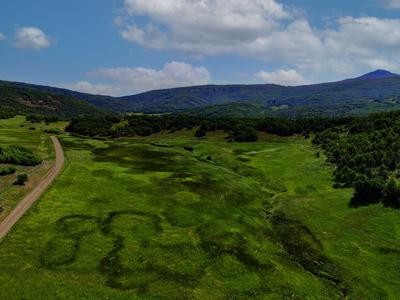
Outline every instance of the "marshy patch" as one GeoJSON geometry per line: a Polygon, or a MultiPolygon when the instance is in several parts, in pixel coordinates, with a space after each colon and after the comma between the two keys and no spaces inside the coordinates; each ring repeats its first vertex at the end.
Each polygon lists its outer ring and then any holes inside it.
{"type": "Polygon", "coordinates": [[[88,140],[84,139],[73,139],[75,140],[67,139],[61,139],[61,143],[64,149],[69,150],[67,149],[78,150],[82,150],[93,151],[96,147],[88,143],[88,140]]]}
{"type": "Polygon", "coordinates": [[[160,149],[153,149],[146,145],[130,146],[123,147],[115,145],[110,147],[97,148],[92,151],[95,156],[94,161],[114,163],[124,167],[128,167],[136,170],[147,171],[159,171],[168,172],[173,171],[181,167],[180,164],[184,158],[184,156],[178,152],[170,151],[163,151],[160,149]]]}
{"type": "Polygon", "coordinates": [[[94,170],[92,173],[93,176],[96,177],[100,177],[111,178],[113,175],[115,173],[109,170],[104,169],[100,169],[98,170],[94,170]]]}
{"type": "Polygon", "coordinates": [[[300,265],[306,270],[315,276],[325,280],[335,287],[342,295],[344,297],[346,297],[348,293],[348,288],[341,274],[339,267],[332,261],[323,254],[323,246],[313,233],[305,226],[298,221],[289,219],[282,214],[276,213],[270,219],[275,239],[281,244],[291,259],[300,265]]]}
{"type": "Polygon", "coordinates": [[[171,207],[164,211],[163,215],[167,221],[167,222],[173,226],[182,227],[184,228],[189,227],[195,227],[200,225],[203,223],[203,219],[202,214],[195,210],[186,207],[174,208],[171,207]]]}

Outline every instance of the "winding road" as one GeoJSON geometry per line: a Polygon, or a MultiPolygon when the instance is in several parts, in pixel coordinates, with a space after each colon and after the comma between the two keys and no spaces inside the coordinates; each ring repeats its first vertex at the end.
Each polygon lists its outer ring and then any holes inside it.
{"type": "Polygon", "coordinates": [[[12,228],[20,219],[31,207],[41,196],[54,180],[60,173],[64,165],[65,159],[63,150],[61,145],[57,137],[51,135],[51,139],[53,143],[55,148],[56,158],[55,163],[51,170],[47,174],[41,182],[36,186],[34,190],[29,193],[17,206],[0,224],[0,242],[8,233],[12,228]]]}

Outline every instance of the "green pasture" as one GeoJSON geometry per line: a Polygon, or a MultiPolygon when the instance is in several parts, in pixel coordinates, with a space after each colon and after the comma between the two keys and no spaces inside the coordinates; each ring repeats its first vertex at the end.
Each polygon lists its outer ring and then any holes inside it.
{"type": "MultiPolygon", "coordinates": [[[[347,207],[353,191],[332,189],[332,167],[325,163],[324,157],[318,158],[309,140],[298,137],[283,138],[262,134],[258,143],[240,144],[226,142],[223,132],[211,133],[202,139],[193,138],[193,131],[186,130],[170,134],[164,133],[145,138],[129,138],[112,141],[85,139],[64,135],[60,137],[67,155],[67,166],[54,184],[0,245],[0,299],[344,299],[396,299],[400,292],[400,224],[398,210],[374,206],[356,209],[347,207]],[[193,146],[194,152],[185,150],[184,146],[193,146]]],[[[9,135],[13,143],[28,143],[32,137],[9,135]]],[[[0,137],[7,137],[9,128],[2,128],[0,120],[0,137]]],[[[16,131],[22,120],[14,119],[16,131]]]]}

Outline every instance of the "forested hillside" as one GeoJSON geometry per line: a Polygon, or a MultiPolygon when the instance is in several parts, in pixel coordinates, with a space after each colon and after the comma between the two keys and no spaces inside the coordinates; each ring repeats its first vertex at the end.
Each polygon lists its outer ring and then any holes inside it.
{"type": "Polygon", "coordinates": [[[184,112],[197,115],[224,117],[253,117],[276,116],[290,117],[305,116],[334,116],[366,114],[372,112],[400,109],[400,76],[386,71],[379,70],[357,78],[336,82],[290,87],[271,84],[251,85],[214,85],[187,87],[152,91],[132,96],[114,97],[81,93],[58,88],[10,82],[0,82],[0,87],[12,89],[16,91],[28,90],[32,92],[43,92],[68,98],[79,99],[103,109],[118,112],[165,113],[176,112],[184,112]]]}
{"type": "Polygon", "coordinates": [[[69,118],[75,116],[86,114],[96,115],[106,113],[103,109],[98,108],[82,100],[72,97],[74,96],[56,94],[26,87],[10,85],[4,82],[0,82],[0,117],[6,118],[18,114],[24,114],[35,113],[45,115],[55,115],[64,118],[69,118]]]}

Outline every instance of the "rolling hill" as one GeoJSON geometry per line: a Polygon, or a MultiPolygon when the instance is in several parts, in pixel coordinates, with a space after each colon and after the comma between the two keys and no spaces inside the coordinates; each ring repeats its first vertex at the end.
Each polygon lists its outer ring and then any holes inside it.
{"type": "Polygon", "coordinates": [[[300,115],[339,115],[369,113],[367,112],[400,108],[400,76],[383,70],[378,70],[356,78],[337,82],[291,87],[267,84],[268,85],[252,85],[202,86],[155,91],[133,96],[123,97],[135,110],[147,112],[161,112],[187,110],[191,112],[205,114],[242,115],[241,111],[246,111],[244,116],[248,114],[247,109],[253,110],[256,105],[256,115],[283,115],[287,116],[300,115]]]}
{"type": "Polygon", "coordinates": [[[9,116],[17,114],[23,114],[34,113],[48,115],[55,115],[63,118],[67,118],[79,115],[88,114],[92,115],[97,114],[103,114],[107,111],[97,107],[89,103],[74,96],[73,92],[57,93],[51,92],[51,88],[46,89],[38,86],[33,86],[25,84],[0,81],[0,115],[9,116]]]}
{"type": "MultiPolygon", "coordinates": [[[[343,81],[291,87],[271,84],[255,85],[210,85],[158,90],[130,96],[120,97],[87,94],[58,88],[11,82],[0,81],[0,88],[22,92],[28,90],[32,93],[37,92],[60,96],[59,100],[65,99],[73,100],[75,104],[70,109],[74,110],[76,105],[88,108],[81,102],[84,101],[99,108],[120,112],[137,112],[152,113],[185,112],[197,114],[232,116],[252,116],[275,115],[283,116],[312,115],[346,115],[359,114],[400,108],[400,75],[394,74],[384,70],[378,70],[353,79],[348,79],[343,81]]],[[[27,109],[31,110],[36,106],[27,100],[23,106],[27,109]]],[[[4,92],[1,92],[1,101],[4,102],[4,92]]],[[[43,104],[41,109],[47,107],[43,104]]],[[[61,109],[61,103],[57,109],[61,109]]]]}

